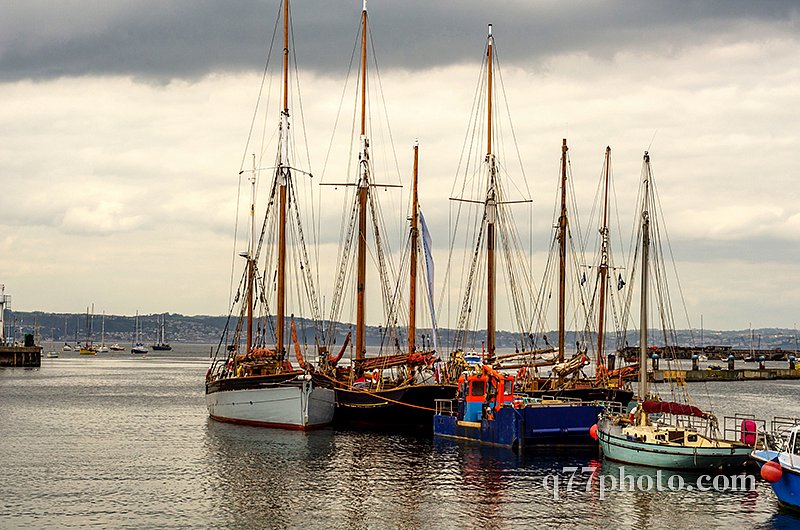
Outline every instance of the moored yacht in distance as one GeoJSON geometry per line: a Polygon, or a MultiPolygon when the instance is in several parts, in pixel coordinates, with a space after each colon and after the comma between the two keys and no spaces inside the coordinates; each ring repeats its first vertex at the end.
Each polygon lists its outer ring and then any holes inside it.
{"type": "Polygon", "coordinates": [[[159,327],[159,334],[158,341],[151,346],[154,351],[168,351],[172,350],[171,345],[166,342],[165,333],[165,315],[161,315],[158,319],[159,327]]]}
{"type": "Polygon", "coordinates": [[[141,330],[138,312],[137,310],[135,318],[135,323],[134,340],[131,349],[131,353],[135,355],[141,355],[149,353],[148,348],[144,344],[141,339],[141,330]]]}

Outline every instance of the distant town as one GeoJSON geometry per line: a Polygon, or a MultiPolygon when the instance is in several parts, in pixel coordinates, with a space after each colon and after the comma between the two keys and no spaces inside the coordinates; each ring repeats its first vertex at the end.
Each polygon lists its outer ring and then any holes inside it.
{"type": "MultiPolygon", "coordinates": [[[[103,315],[86,316],[86,314],[12,311],[7,309],[5,313],[6,337],[22,337],[29,332],[43,341],[56,342],[83,342],[87,340],[99,342],[104,322],[106,342],[130,342],[134,336],[135,316],[103,315]]],[[[720,346],[740,350],[774,350],[797,351],[798,339],[796,330],[777,328],[761,328],[752,330],[680,330],[676,332],[678,345],[696,347],[720,346]]],[[[175,313],[139,315],[144,342],[155,341],[159,330],[158,319],[165,316],[165,330],[168,343],[214,344],[219,341],[229,317],[201,315],[189,316],[175,313]]],[[[498,331],[497,336],[498,347],[513,349],[520,346],[519,334],[498,331]]],[[[367,343],[371,346],[380,345],[383,333],[381,326],[367,326],[367,343]]],[[[536,338],[539,347],[555,344],[557,335],[555,330],[536,338]]],[[[312,328],[304,319],[298,319],[298,329],[306,331],[304,342],[314,342],[314,337],[307,336],[312,328]]],[[[446,345],[455,332],[451,329],[439,329],[439,341],[446,345]]],[[[338,324],[337,343],[341,343],[349,328],[349,324],[338,324]]],[[[628,332],[628,341],[632,346],[638,342],[636,329],[628,332]]],[[[575,332],[567,332],[567,344],[576,344],[575,332]]],[[[421,334],[429,338],[431,330],[421,330],[421,334]]],[[[657,333],[653,335],[654,344],[659,342],[657,333]]],[[[480,341],[475,347],[480,348],[480,341]]]]}

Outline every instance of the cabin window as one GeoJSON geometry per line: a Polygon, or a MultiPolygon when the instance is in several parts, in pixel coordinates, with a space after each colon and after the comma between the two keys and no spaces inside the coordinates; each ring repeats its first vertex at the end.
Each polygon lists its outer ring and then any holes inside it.
{"type": "Polygon", "coordinates": [[[690,442],[697,442],[698,438],[698,435],[696,434],[688,434],[687,437],[687,441],[690,442]]]}
{"type": "Polygon", "coordinates": [[[796,432],[793,437],[794,448],[793,451],[794,454],[800,455],[800,440],[798,440],[798,437],[796,432]]]}
{"type": "Polygon", "coordinates": [[[513,381],[507,379],[504,383],[504,395],[509,396],[513,395],[513,381]]]}
{"type": "Polygon", "coordinates": [[[481,396],[485,395],[485,381],[482,380],[472,381],[472,390],[471,395],[476,396],[481,396]]]}
{"type": "Polygon", "coordinates": [[[655,436],[656,440],[665,441],[666,439],[665,435],[664,434],[660,434],[655,436]]]}

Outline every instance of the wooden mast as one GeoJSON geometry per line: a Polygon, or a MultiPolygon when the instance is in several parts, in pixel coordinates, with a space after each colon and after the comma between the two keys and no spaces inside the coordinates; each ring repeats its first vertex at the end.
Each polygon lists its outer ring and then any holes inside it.
{"type": "Polygon", "coordinates": [[[561,172],[561,207],[559,219],[559,272],[558,303],[558,361],[563,363],[565,356],[565,339],[566,285],[566,256],[567,222],[566,188],[567,182],[567,140],[563,138],[562,147],[561,172]]]}
{"type": "Polygon", "coordinates": [[[645,173],[645,183],[644,202],[642,214],[642,262],[641,285],[640,318],[640,350],[638,392],[640,401],[644,401],[647,396],[647,342],[648,332],[647,328],[648,324],[647,320],[648,300],[647,296],[648,286],[648,272],[649,250],[650,237],[649,236],[649,221],[648,202],[649,184],[650,176],[649,155],[647,150],[644,155],[645,173]]]}
{"type": "Polygon", "coordinates": [[[368,166],[368,142],[366,136],[366,69],[367,19],[366,0],[363,1],[362,16],[361,69],[361,129],[360,133],[362,146],[359,163],[360,173],[358,188],[359,215],[358,222],[357,255],[357,295],[356,338],[355,342],[356,354],[356,361],[365,358],[365,295],[366,273],[366,240],[367,202],[369,185],[368,166]]]}
{"type": "Polygon", "coordinates": [[[605,299],[607,284],[609,263],[608,212],[608,193],[610,169],[610,155],[611,149],[608,145],[605,152],[604,175],[603,219],[603,221],[600,231],[601,235],[601,258],[599,266],[599,302],[597,340],[597,364],[600,369],[604,366],[604,360],[603,356],[604,348],[604,325],[606,304],[605,299]]]}
{"type": "Polygon", "coordinates": [[[286,218],[287,186],[289,177],[288,158],[288,132],[289,122],[288,93],[288,66],[289,56],[288,41],[289,37],[288,32],[289,0],[284,0],[283,13],[284,17],[283,54],[283,105],[280,128],[281,136],[280,157],[277,177],[279,181],[279,212],[278,245],[277,294],[276,339],[276,351],[279,357],[283,357],[284,349],[285,303],[286,244],[286,218]]]}
{"type": "Polygon", "coordinates": [[[254,153],[253,158],[253,166],[252,173],[250,177],[251,189],[250,222],[250,239],[248,245],[247,258],[248,262],[247,285],[246,289],[247,317],[246,340],[246,353],[249,354],[252,349],[253,339],[252,335],[253,319],[253,300],[255,257],[255,199],[256,177],[256,161],[254,153]]]}
{"type": "Polygon", "coordinates": [[[493,46],[492,27],[490,23],[488,27],[487,66],[487,152],[486,159],[489,165],[489,186],[486,204],[487,235],[487,337],[486,341],[487,361],[491,363],[494,359],[496,338],[495,323],[496,319],[495,312],[496,283],[495,264],[495,229],[497,202],[495,188],[496,169],[494,156],[492,152],[492,101],[493,67],[493,46]]]}
{"type": "Polygon", "coordinates": [[[408,351],[410,355],[415,352],[416,328],[416,297],[417,275],[418,243],[418,237],[419,233],[418,226],[419,218],[418,195],[418,141],[415,141],[414,148],[413,180],[412,189],[412,212],[410,238],[411,251],[410,264],[410,286],[409,309],[408,351]]]}

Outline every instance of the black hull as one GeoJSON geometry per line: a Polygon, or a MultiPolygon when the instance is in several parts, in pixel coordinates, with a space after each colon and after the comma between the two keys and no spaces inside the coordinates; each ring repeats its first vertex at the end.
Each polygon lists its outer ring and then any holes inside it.
{"type": "Polygon", "coordinates": [[[155,351],[171,351],[172,347],[169,345],[153,345],[152,348],[155,351]]]}
{"type": "Polygon", "coordinates": [[[432,436],[434,408],[436,399],[455,399],[457,389],[455,385],[421,384],[374,392],[335,388],[336,404],[333,425],[346,428],[403,432],[409,432],[424,436],[432,436]]]}
{"type": "Polygon", "coordinates": [[[560,399],[577,399],[583,401],[605,401],[618,402],[626,406],[633,398],[633,392],[629,390],[598,387],[599,388],[575,388],[556,390],[552,390],[525,392],[529,396],[540,398],[545,396],[560,399]]]}

